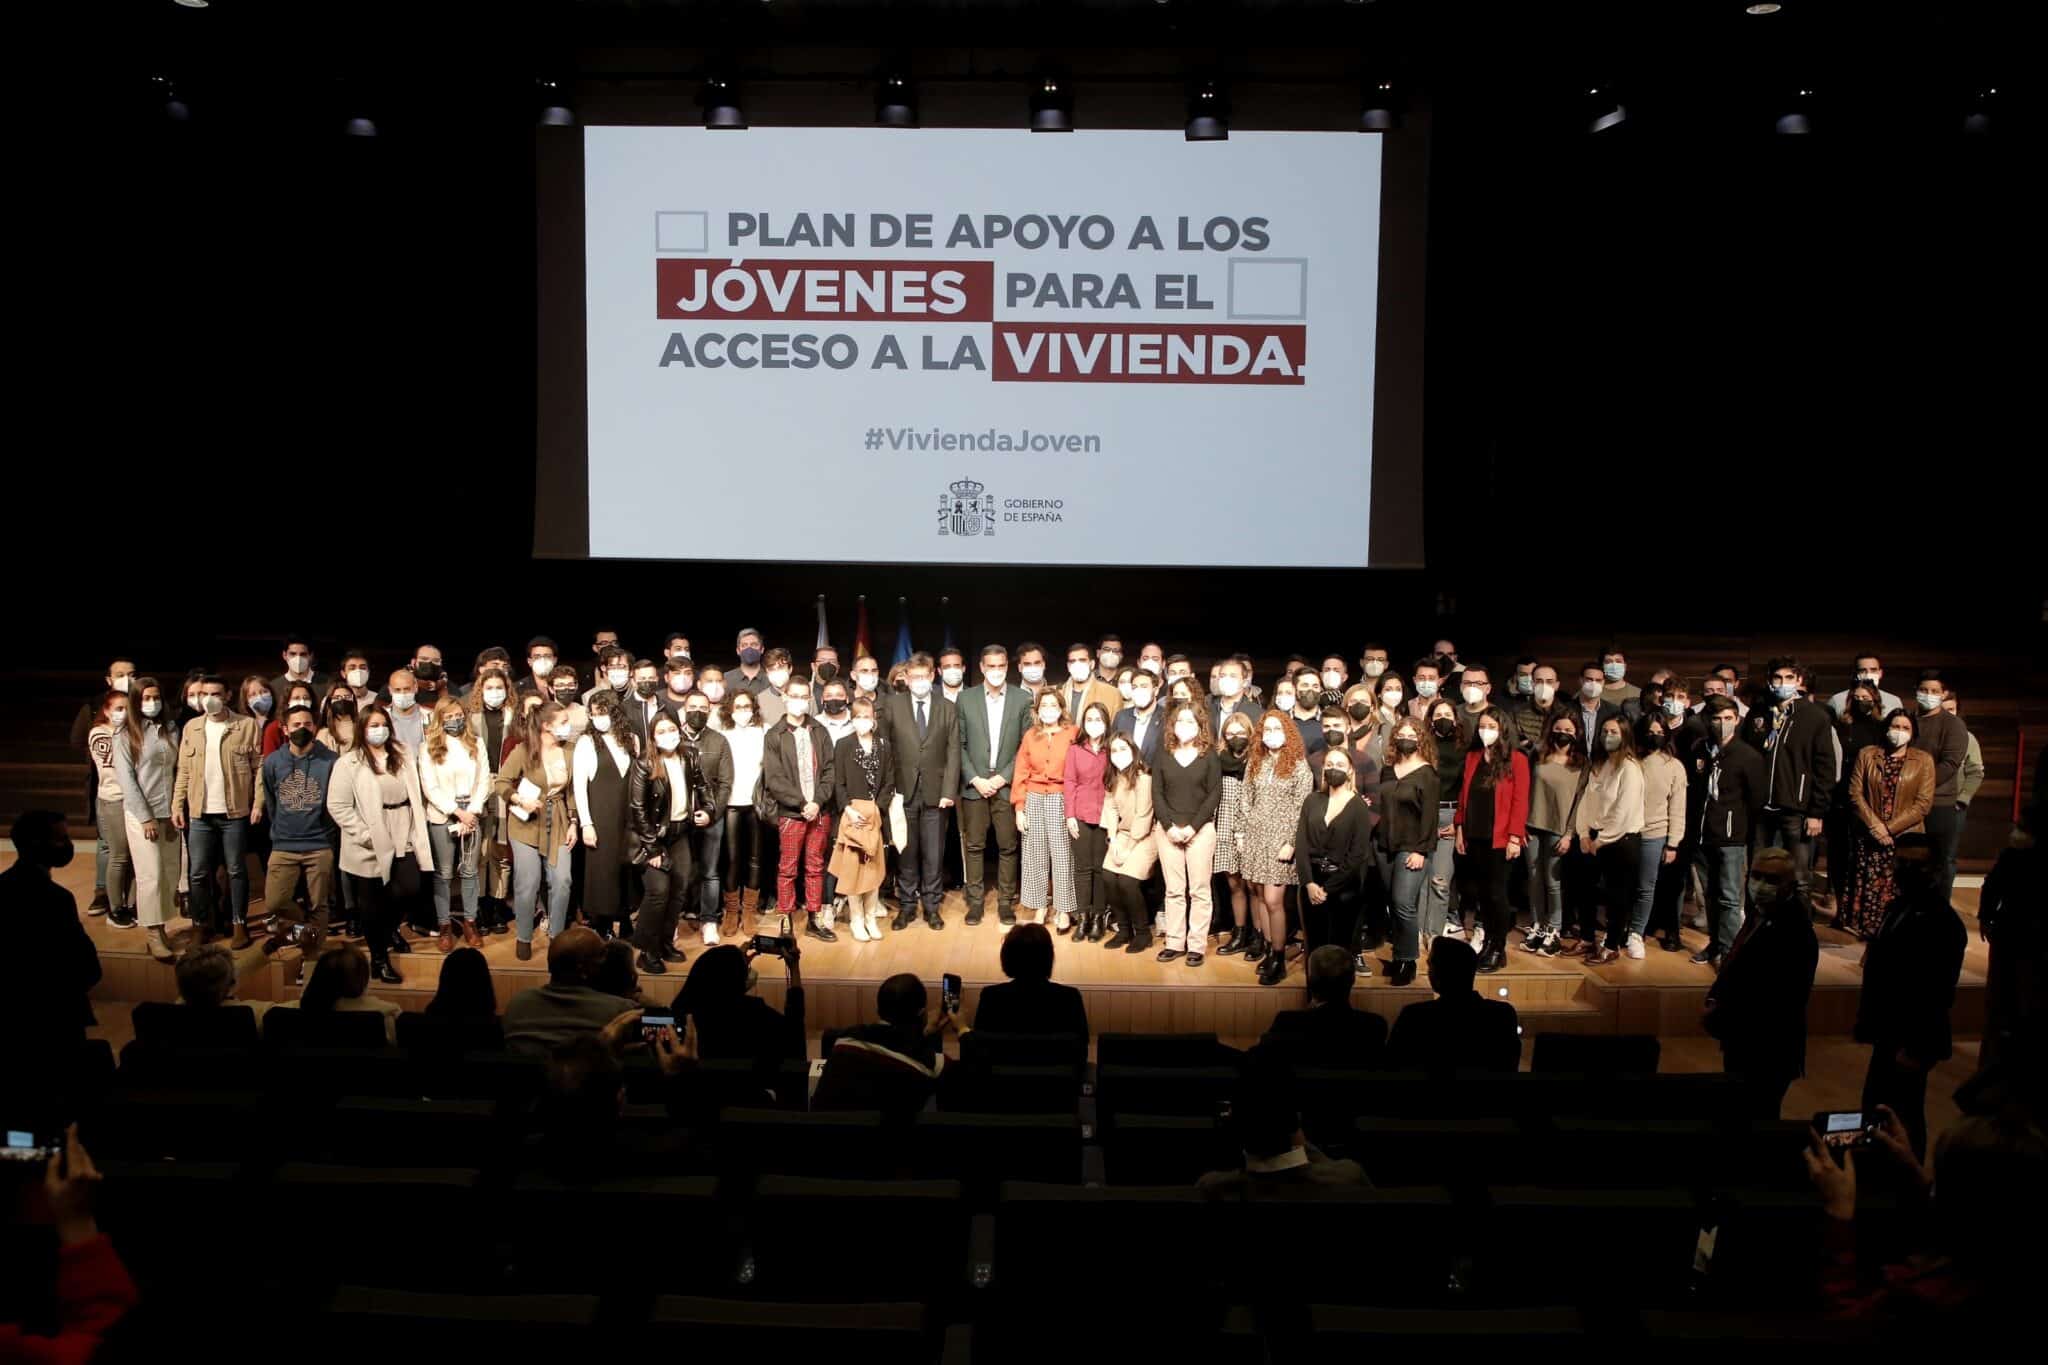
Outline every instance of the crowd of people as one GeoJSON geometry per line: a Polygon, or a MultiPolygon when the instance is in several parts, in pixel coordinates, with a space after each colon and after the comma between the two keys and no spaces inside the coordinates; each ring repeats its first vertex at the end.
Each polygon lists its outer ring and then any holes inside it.
{"type": "Polygon", "coordinates": [[[1661,667],[1637,685],[1619,648],[1568,672],[1530,656],[1497,673],[1443,641],[1404,669],[1377,643],[1358,658],[1297,656],[1263,680],[1241,653],[1198,665],[1149,641],[1130,657],[1116,635],[1067,647],[1061,674],[1038,643],[924,653],[884,666],[820,644],[805,667],[749,628],[726,665],[697,660],[684,634],[641,656],[601,630],[581,668],[549,637],[480,652],[460,682],[431,644],[388,672],[354,649],[326,676],[303,638],[285,643],[282,674],[228,679],[196,669],[169,683],[117,658],[73,728],[89,763],[97,836],[92,913],[140,931],[151,955],[175,958],[166,923],[182,910],[207,940],[248,948],[251,880],[273,918],[265,949],[297,942],[310,963],[334,923],[367,945],[373,978],[394,983],[408,922],[449,949],[510,930],[520,959],[577,921],[635,945],[639,970],[657,974],[684,960],[689,926],[704,948],[776,909],[817,941],[946,926],[943,897],[957,876],[968,927],[985,920],[991,850],[997,921],[1042,920],[1075,939],[1197,968],[1226,956],[1275,985],[1299,955],[1331,942],[1406,985],[1436,935],[1470,941],[1483,974],[1502,969],[1510,949],[1601,964],[1682,949],[1681,916],[1694,905],[1705,940],[1690,960],[1718,968],[1746,923],[1751,851],[1784,850],[1801,900],[1861,939],[1877,938],[1897,889],[1900,840],[1930,840],[1936,892],[1945,898],[1983,761],[1942,670],[1921,669],[1909,702],[1887,692],[1882,659],[1858,655],[1847,686],[1829,697],[1797,659],[1773,658],[1755,680],[1724,664],[1695,683],[1661,667]]]}

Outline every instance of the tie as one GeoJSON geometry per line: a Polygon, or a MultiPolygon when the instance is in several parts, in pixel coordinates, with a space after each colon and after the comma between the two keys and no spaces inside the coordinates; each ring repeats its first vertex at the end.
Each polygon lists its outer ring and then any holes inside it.
{"type": "Polygon", "coordinates": [[[925,702],[922,698],[916,701],[916,722],[919,735],[921,740],[927,736],[927,720],[925,702]]]}

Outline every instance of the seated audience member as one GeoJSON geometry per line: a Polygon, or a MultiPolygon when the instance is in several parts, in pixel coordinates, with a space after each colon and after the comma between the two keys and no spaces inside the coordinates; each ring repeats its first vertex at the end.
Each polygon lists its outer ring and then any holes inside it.
{"type": "Polygon", "coordinates": [[[515,994],[505,1011],[503,1025],[507,1050],[529,1055],[548,1056],[564,1043],[584,1034],[595,1034],[623,1014],[640,1009],[636,1001],[601,990],[594,984],[604,959],[605,943],[594,930],[578,925],[549,940],[548,958],[549,984],[515,994]]]}
{"type": "Polygon", "coordinates": [[[460,1050],[495,1051],[503,1046],[503,1032],[497,1016],[496,998],[488,962],[480,950],[464,946],[449,953],[442,962],[436,993],[422,1013],[435,1023],[427,1031],[432,1042],[460,1050]]]}
{"type": "Polygon", "coordinates": [[[1939,889],[1934,842],[1921,833],[1897,839],[1894,878],[1897,893],[1865,950],[1855,1037],[1873,1048],[1860,1107],[1870,1112],[1882,1105],[1895,1113],[1907,1131],[1916,1157],[1927,1149],[1925,1102],[1929,1072],[1953,1054],[1950,1015],[1967,945],[1967,929],[1939,889]]]}
{"type": "Polygon", "coordinates": [[[692,965],[674,1005],[676,1014],[686,1014],[695,1032],[697,1056],[705,1061],[752,1058],[763,1070],[773,1069],[785,1060],[805,1058],[808,1050],[804,1024],[804,997],[799,968],[800,952],[792,942],[782,955],[788,978],[784,1009],[779,1011],[752,993],[754,954],[729,944],[704,950],[692,965]]]}
{"type": "Polygon", "coordinates": [[[1804,1072],[1807,1006],[1818,961],[1818,945],[1805,896],[1799,893],[1795,857],[1784,848],[1758,851],[1748,878],[1749,915],[1720,965],[1705,1002],[1704,1027],[1722,1045],[1725,1071],[1745,1077],[1755,1117],[1777,1118],[1788,1086],[1804,1072]]]}
{"type": "Polygon", "coordinates": [[[1823,1291],[1831,1315],[1882,1327],[1893,1345],[1899,1332],[1952,1344],[1958,1324],[1974,1332],[2009,1324],[2031,1330],[2038,1313],[2034,1297],[2048,1272],[2048,1244],[2030,1233],[2048,1214],[2048,1135],[2033,1114],[2012,1107],[1993,1115],[1968,1115],[1940,1137],[1930,1164],[1916,1160],[1905,1126],[1887,1109],[1872,1144],[1842,1153],[1839,1165],[1817,1132],[1812,1134],[1804,1161],[1827,1218],[1828,1262],[1823,1274],[1823,1291]],[[1863,1267],[1857,1261],[1872,1246],[1895,1246],[1893,1238],[1858,1239],[1855,1228],[1858,1183],[1881,1164],[1905,1170],[1918,1194],[1931,1202],[1931,1241],[1899,1264],[1863,1267]]]}
{"type": "Polygon", "coordinates": [[[637,952],[630,939],[614,938],[605,942],[603,956],[596,974],[591,983],[594,988],[603,992],[645,1004],[638,990],[639,974],[635,964],[637,952]]]}
{"type": "Polygon", "coordinates": [[[396,1017],[403,1011],[396,1003],[367,994],[370,977],[369,959],[360,947],[345,943],[331,943],[321,951],[299,999],[281,1003],[280,1008],[298,1008],[308,1013],[365,1011],[382,1013],[387,1043],[395,1043],[396,1017]]]}
{"type": "Polygon", "coordinates": [[[1085,1005],[1079,990],[1051,981],[1055,953],[1052,934],[1040,922],[1017,925],[1005,938],[1000,951],[1000,964],[1008,981],[983,988],[978,998],[974,1027],[991,1033],[1078,1036],[1085,1054],[1090,1032],[1085,1005]]]}
{"type": "Polygon", "coordinates": [[[880,1023],[862,1026],[840,1036],[826,1062],[811,1104],[817,1110],[877,1110],[889,1123],[905,1123],[936,1094],[946,1061],[943,1048],[946,1034],[961,1032],[957,1014],[942,1008],[936,1025],[928,1027],[928,996],[923,982],[911,973],[891,975],[879,987],[877,1001],[880,1023]]]}
{"type": "Polygon", "coordinates": [[[1276,1048],[1297,1066],[1354,1069],[1377,1068],[1388,1036],[1386,1023],[1378,1014],[1354,1008],[1351,1000],[1357,974],[1352,954],[1346,946],[1323,944],[1308,955],[1306,963],[1307,1008],[1277,1013],[1261,1043],[1276,1048]]]}
{"type": "Polygon", "coordinates": [[[1235,1196],[1250,1191],[1283,1186],[1360,1186],[1366,1183],[1362,1167],[1353,1160],[1332,1160],[1308,1143],[1301,1130],[1293,1069],[1285,1053],[1263,1043],[1246,1053],[1233,1098],[1230,1124],[1237,1133],[1244,1164],[1236,1170],[1209,1172],[1198,1179],[1197,1188],[1211,1196],[1235,1196]]]}
{"type": "MultiPolygon", "coordinates": [[[[626,1100],[624,1073],[617,1046],[638,1033],[636,1022],[633,1028],[612,1028],[578,1034],[554,1048],[547,1058],[542,1094],[536,1110],[536,1132],[528,1144],[528,1153],[540,1167],[559,1179],[590,1183],[608,1179],[674,1173],[684,1154],[684,1135],[668,1131],[650,1133],[626,1129],[620,1123],[626,1100]]],[[[662,1069],[674,1075],[672,1064],[664,1057],[662,1069]]]]}
{"type": "Polygon", "coordinates": [[[1513,1072],[1520,1066],[1520,1036],[1516,1010],[1508,1002],[1484,998],[1474,988],[1477,957],[1468,943],[1439,936],[1431,945],[1427,978],[1438,998],[1407,1005],[1398,1017],[1389,1041],[1389,1065],[1395,1069],[1438,1073],[1461,1069],[1513,1072]]]}
{"type": "Polygon", "coordinates": [[[246,1007],[259,1019],[271,1002],[236,1000],[238,975],[233,955],[226,947],[216,944],[208,944],[191,950],[178,961],[175,971],[180,1004],[195,1008],[208,1009],[234,1004],[246,1007]]]}
{"type": "Polygon", "coordinates": [[[54,1303],[38,1304],[19,1292],[7,1294],[8,1302],[23,1309],[19,1322],[12,1312],[0,1320],[0,1360],[70,1365],[95,1359],[106,1336],[139,1301],[138,1291],[109,1238],[98,1230],[92,1211],[93,1196],[101,1177],[73,1127],[64,1132],[65,1152],[48,1160],[39,1180],[19,1181],[17,1219],[24,1224],[50,1227],[54,1234],[55,1273],[26,1274],[28,1267],[9,1264],[9,1279],[18,1290],[25,1279],[54,1285],[54,1303]]]}

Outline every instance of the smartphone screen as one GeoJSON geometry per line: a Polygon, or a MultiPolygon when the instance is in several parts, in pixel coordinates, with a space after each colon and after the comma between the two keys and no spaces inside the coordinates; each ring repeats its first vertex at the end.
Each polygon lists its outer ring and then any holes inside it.
{"type": "Polygon", "coordinates": [[[962,978],[956,974],[948,973],[942,975],[942,1000],[948,1012],[957,1010],[960,1006],[962,993],[962,978]]]}
{"type": "Polygon", "coordinates": [[[643,1012],[642,1020],[643,1039],[651,1043],[662,1030],[671,1029],[676,1025],[673,1014],[650,1012],[643,1012]]]}
{"type": "Polygon", "coordinates": [[[6,1130],[5,1148],[0,1148],[0,1159],[24,1162],[44,1162],[57,1153],[58,1149],[54,1139],[39,1139],[33,1132],[21,1130],[6,1130]]]}

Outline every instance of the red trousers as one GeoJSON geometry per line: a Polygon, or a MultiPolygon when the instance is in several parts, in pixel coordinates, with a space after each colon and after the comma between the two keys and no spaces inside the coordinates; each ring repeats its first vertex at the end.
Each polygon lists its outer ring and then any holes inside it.
{"type": "Polygon", "coordinates": [[[782,817],[779,821],[778,907],[785,913],[797,914],[799,903],[796,890],[799,859],[803,867],[803,907],[814,914],[823,908],[823,883],[831,822],[830,815],[822,811],[809,823],[794,817],[782,817]]]}

